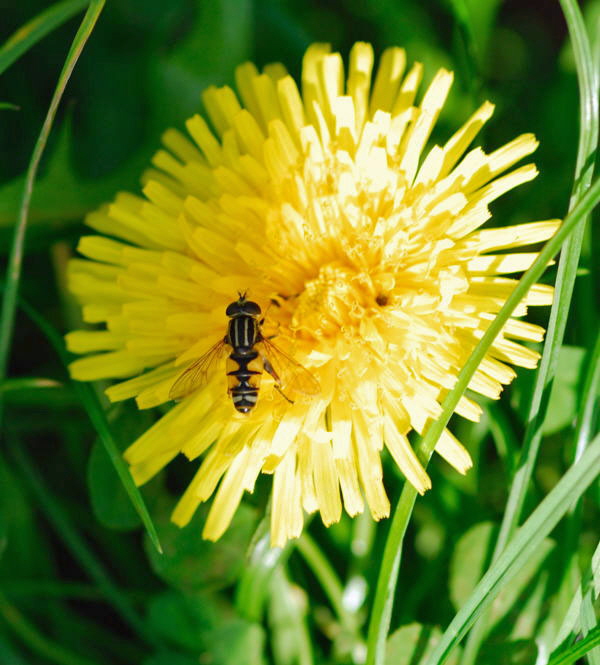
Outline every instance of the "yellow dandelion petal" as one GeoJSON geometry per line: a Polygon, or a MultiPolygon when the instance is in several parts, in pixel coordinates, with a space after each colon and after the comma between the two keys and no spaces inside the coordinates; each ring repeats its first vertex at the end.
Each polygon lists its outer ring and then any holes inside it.
{"type": "MultiPolygon", "coordinates": [[[[440,413],[441,404],[471,352],[518,282],[514,277],[531,266],[538,254],[532,246],[551,237],[561,222],[549,220],[481,230],[491,217],[489,206],[497,197],[537,176],[535,164],[518,165],[538,147],[535,137],[527,133],[490,152],[470,145],[495,110],[487,101],[452,135],[434,147],[427,144],[452,86],[453,73],[441,69],[422,92],[423,65],[409,65],[403,48],[386,49],[377,66],[371,45],[358,42],[350,52],[346,75],[343,59],[326,44],[313,44],[304,56],[300,88],[281,64],[267,65],[262,72],[248,62],[235,71],[236,89],[211,87],[202,94],[207,117],[195,115],[186,122],[187,133],[167,129],[138,195],[122,193],[86,218],[97,234],[83,237],[69,268],[70,288],[82,305],[84,320],[96,328],[70,332],[65,339],[71,352],[87,355],[71,363],[71,375],[78,380],[123,379],[105,391],[112,402],[135,398],[140,409],[180,401],[125,451],[136,483],[145,483],[179,453],[199,462],[196,474],[174,511],[173,520],[183,527],[200,504],[215,495],[202,535],[217,540],[227,528],[245,492],[253,492],[259,474],[272,475],[271,542],[278,547],[301,533],[305,513],[318,512],[326,525],[368,509],[375,520],[388,516],[391,507],[383,484],[385,464],[394,463],[420,494],[431,488],[431,480],[410,445],[411,430],[421,434],[440,413]]],[[[544,329],[518,319],[531,307],[551,304],[553,288],[535,284],[490,348],[468,387],[475,393],[495,400],[515,375],[514,366],[535,368],[539,353],[522,343],[541,342],[544,329]]],[[[445,429],[435,451],[462,474],[472,465],[468,450],[445,429]]],[[[462,397],[455,412],[477,421],[482,410],[473,397],[462,397]]]]}

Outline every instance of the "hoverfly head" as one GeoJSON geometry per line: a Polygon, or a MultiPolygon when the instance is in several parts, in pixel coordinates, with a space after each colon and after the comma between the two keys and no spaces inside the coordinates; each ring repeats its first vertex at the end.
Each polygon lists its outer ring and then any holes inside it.
{"type": "Polygon", "coordinates": [[[226,310],[226,315],[231,318],[234,318],[242,316],[250,316],[255,317],[261,315],[261,309],[259,305],[252,301],[246,300],[246,292],[239,292],[239,299],[228,306],[226,310]]]}

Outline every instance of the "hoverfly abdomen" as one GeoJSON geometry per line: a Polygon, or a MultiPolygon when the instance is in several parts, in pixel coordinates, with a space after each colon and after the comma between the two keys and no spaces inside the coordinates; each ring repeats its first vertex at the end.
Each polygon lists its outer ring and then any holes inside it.
{"type": "Polygon", "coordinates": [[[228,379],[228,390],[236,410],[242,413],[247,413],[254,408],[258,398],[262,369],[258,352],[251,349],[238,354],[238,349],[234,348],[227,360],[226,371],[228,379]]]}

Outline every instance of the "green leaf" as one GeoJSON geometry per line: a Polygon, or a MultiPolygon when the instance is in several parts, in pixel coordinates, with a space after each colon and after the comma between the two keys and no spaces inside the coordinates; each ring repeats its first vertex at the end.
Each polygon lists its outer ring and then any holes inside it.
{"type": "MultiPolygon", "coordinates": [[[[566,327],[586,224],[591,212],[589,208],[577,221],[570,235],[566,238],[560,256],[555,286],[555,293],[550,315],[542,356],[537,373],[528,414],[520,465],[514,477],[494,554],[494,559],[504,549],[519,521],[543,434],[543,426],[548,410],[551,384],[554,378],[566,327]]],[[[588,196],[594,172],[594,158],[598,144],[599,105],[598,98],[598,75],[579,8],[575,0],[560,0],[574,48],[578,76],[580,103],[580,131],[573,189],[569,203],[569,212],[565,224],[588,196]]]]}
{"type": "Polygon", "coordinates": [[[119,530],[130,530],[136,528],[141,522],[139,516],[133,507],[109,457],[104,447],[99,443],[95,443],[89,458],[87,474],[92,507],[99,522],[109,528],[119,530]]]}
{"type": "Polygon", "coordinates": [[[146,550],[155,573],[170,585],[187,593],[205,591],[227,586],[237,579],[246,564],[245,555],[256,524],[255,511],[246,505],[241,503],[226,533],[215,543],[202,539],[201,534],[208,510],[204,504],[197,512],[190,523],[182,529],[170,521],[170,510],[163,506],[156,518],[156,524],[163,548],[163,555],[158,554],[154,548],[148,546],[149,542],[146,538],[146,550]]]}
{"type": "MultiPolygon", "coordinates": [[[[431,626],[427,626],[417,623],[412,623],[402,627],[390,634],[386,644],[385,665],[422,665],[440,640],[441,632],[439,628],[431,626]]],[[[451,665],[459,662],[459,656],[458,652],[447,662],[451,665]]]]}
{"type": "MultiPolygon", "coordinates": [[[[462,607],[476,587],[489,563],[498,531],[498,526],[489,522],[482,522],[472,527],[461,536],[454,550],[450,566],[450,597],[456,609],[462,607]]],[[[554,546],[553,540],[545,539],[537,548],[514,577],[511,583],[498,596],[490,613],[488,631],[511,611],[526,589],[531,589],[533,577],[539,570],[554,546]]]]}
{"type": "Polygon", "coordinates": [[[219,609],[214,598],[206,594],[201,593],[193,594],[183,594],[170,589],[155,597],[150,604],[148,618],[151,628],[160,635],[170,644],[179,648],[193,652],[203,652],[210,646],[209,633],[226,620],[223,611],[219,609]]]}
{"type": "Polygon", "coordinates": [[[464,67],[473,79],[477,76],[473,70],[477,67],[480,71],[486,66],[489,39],[500,4],[500,0],[450,0],[450,5],[453,11],[455,20],[464,46],[464,67]]]}
{"type": "MultiPolygon", "coordinates": [[[[103,178],[84,180],[79,177],[75,170],[72,157],[74,153],[72,122],[70,113],[58,129],[58,134],[51,153],[43,171],[36,183],[32,196],[28,219],[30,225],[53,224],[79,223],[86,213],[112,197],[120,189],[126,184],[138,179],[141,171],[146,165],[142,155],[135,154],[122,166],[103,178]]],[[[18,214],[20,200],[25,182],[25,176],[20,176],[0,186],[0,228],[12,226],[18,214]]]]}
{"type": "MultiPolygon", "coordinates": [[[[101,442],[97,442],[93,447],[89,458],[87,471],[88,485],[92,506],[95,514],[100,523],[109,528],[120,530],[130,530],[139,526],[141,521],[120,479],[110,458],[101,442]]],[[[119,410],[117,415],[110,422],[111,431],[119,433],[114,438],[120,452],[131,442],[135,440],[153,424],[152,414],[148,411],[139,411],[133,408],[124,408],[119,410]]]]}
{"type": "Polygon", "coordinates": [[[242,619],[235,619],[220,626],[212,633],[211,638],[210,662],[216,665],[261,665],[265,665],[263,654],[265,643],[265,634],[263,629],[259,624],[251,623],[242,619]]]}
{"type": "MultiPolygon", "coordinates": [[[[552,387],[546,417],[543,424],[542,432],[545,436],[552,434],[572,425],[577,415],[578,403],[578,391],[586,353],[584,348],[569,346],[563,346],[559,351],[554,381],[552,387]]],[[[523,422],[527,422],[528,412],[528,402],[534,388],[535,378],[529,373],[521,373],[515,381],[511,402],[520,415],[523,422]]]]}
{"type": "Polygon", "coordinates": [[[0,102],[0,110],[11,110],[16,111],[21,110],[19,106],[12,103],[6,102],[0,102]]]}
{"type": "MultiPolygon", "coordinates": [[[[171,590],[156,596],[149,606],[149,622],[152,629],[170,644],[183,651],[195,654],[195,663],[206,662],[215,665],[262,664],[262,652],[264,645],[264,633],[259,625],[245,621],[234,616],[231,606],[225,604],[216,597],[206,593],[185,594],[171,590]]],[[[155,658],[165,658],[161,652],[155,658]]]]}
{"type": "MultiPolygon", "coordinates": [[[[0,507],[12,506],[13,502],[10,500],[11,488],[10,484],[12,480],[9,475],[6,467],[0,457],[0,507]]],[[[1,560],[7,546],[9,534],[9,515],[13,512],[3,509],[0,513],[0,558],[1,560]]]]}
{"type": "Polygon", "coordinates": [[[88,0],[67,0],[56,3],[22,26],[6,40],[0,48],[0,75],[22,55],[45,36],[84,9],[88,4],[88,0]]]}
{"type": "Polygon", "coordinates": [[[201,92],[210,85],[217,85],[232,82],[234,69],[250,57],[253,44],[251,27],[253,6],[251,0],[216,0],[212,2],[199,3],[196,8],[195,19],[187,31],[170,51],[156,53],[152,60],[150,73],[153,113],[152,121],[158,133],[173,123],[182,122],[193,113],[198,112],[201,92]]]}
{"type": "Polygon", "coordinates": [[[473,590],[485,570],[491,556],[490,542],[493,548],[493,539],[497,534],[497,526],[491,522],[482,522],[468,529],[457,542],[450,563],[449,589],[451,601],[456,609],[460,608],[473,590]]]}

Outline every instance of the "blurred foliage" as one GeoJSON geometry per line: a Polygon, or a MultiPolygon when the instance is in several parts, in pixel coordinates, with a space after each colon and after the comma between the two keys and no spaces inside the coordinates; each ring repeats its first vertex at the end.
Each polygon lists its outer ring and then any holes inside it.
{"type": "MultiPolygon", "coordinates": [[[[534,132],[542,142],[535,157],[541,176],[493,204],[495,226],[563,216],[567,209],[578,139],[578,87],[559,3],[486,0],[287,0],[171,0],[119,0],[108,3],[69,83],[33,195],[21,295],[62,333],[72,327],[77,314],[61,289],[66,259],[83,230],[83,215],[122,189],[135,189],[165,130],[201,109],[200,92],[210,84],[232,83],[234,67],[248,58],[260,65],[281,60],[296,77],[307,44],[326,40],[346,55],[355,40],[372,41],[377,54],[390,45],[405,46],[410,59],[424,61],[428,79],[441,65],[456,71],[455,84],[432,139],[446,139],[485,98],[496,103],[496,112],[481,139],[490,150],[522,133],[534,132]]],[[[42,665],[48,662],[162,665],[296,664],[361,661],[361,644],[344,632],[323,590],[301,556],[293,550],[269,588],[268,623],[254,623],[235,606],[234,589],[246,567],[246,555],[268,496],[269,481],[261,481],[219,544],[200,540],[204,510],[182,531],[167,522],[172,503],[194,473],[193,464],[175,462],[143,491],[166,554],[160,556],[142,536],[138,519],[57,356],[42,332],[19,312],[9,371],[12,378],[41,377],[61,383],[6,390],[5,426],[0,461],[0,663],[42,665]],[[94,565],[73,546],[66,524],[96,556],[94,565]],[[97,583],[96,564],[102,568],[113,594],[97,583]],[[51,497],[62,519],[53,518],[43,497],[51,497]]],[[[405,547],[399,589],[386,662],[416,665],[421,663],[458,606],[473,587],[490,555],[490,538],[500,518],[532,388],[533,373],[523,372],[499,405],[487,405],[482,423],[453,422],[475,461],[475,468],[463,479],[437,459],[430,469],[435,489],[418,502],[405,547]]],[[[59,27],[12,65],[0,78],[0,255],[7,257],[26,167],[78,20],[77,16],[59,27]]],[[[576,415],[594,306],[592,257],[598,255],[597,236],[587,235],[566,346],[562,352],[532,501],[553,486],[574,453],[570,427],[576,415]]],[[[533,638],[560,580],[549,571],[563,571],[552,541],[546,541],[509,592],[497,601],[482,663],[531,663],[533,638]]],[[[309,530],[342,581],[359,633],[372,595],[387,526],[347,518],[327,531],[315,520],[309,530]]],[[[0,42],[48,6],[43,0],[28,0],[3,6],[0,42]]],[[[124,446],[159,415],[140,411],[128,403],[110,421],[124,446]]],[[[581,561],[588,562],[597,537],[597,511],[586,503],[580,525],[581,561]]],[[[396,501],[403,482],[386,460],[389,496],[396,501]]],[[[589,30],[596,38],[600,1],[585,6],[589,30]]],[[[532,311],[533,319],[545,324],[547,311],[532,311]]]]}

